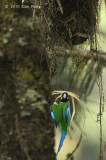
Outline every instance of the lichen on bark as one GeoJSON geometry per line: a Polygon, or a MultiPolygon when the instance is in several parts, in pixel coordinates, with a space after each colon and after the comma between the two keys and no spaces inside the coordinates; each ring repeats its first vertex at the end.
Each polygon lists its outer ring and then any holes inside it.
{"type": "MultiPolygon", "coordinates": [[[[32,13],[31,9],[6,9],[4,5],[19,4],[18,1],[12,1],[7,0],[1,2],[0,19],[0,49],[3,54],[0,58],[0,105],[0,128],[1,132],[0,135],[0,158],[4,157],[4,159],[16,160],[20,159],[22,160],[31,159],[44,160],[48,159],[55,160],[55,154],[53,150],[54,143],[53,136],[54,138],[53,125],[51,121],[49,107],[50,99],[50,91],[49,70],[46,58],[47,54],[42,42],[41,38],[39,20],[38,16],[36,14],[34,19],[31,17],[32,13]]],[[[27,1],[26,3],[30,5],[30,2],[27,1]]]]}

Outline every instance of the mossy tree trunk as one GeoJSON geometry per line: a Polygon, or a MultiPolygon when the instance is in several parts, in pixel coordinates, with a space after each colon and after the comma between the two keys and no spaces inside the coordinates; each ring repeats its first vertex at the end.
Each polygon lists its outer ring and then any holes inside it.
{"type": "MultiPolygon", "coordinates": [[[[54,136],[53,125],[51,121],[50,112],[49,105],[50,107],[50,92],[49,69],[47,63],[47,54],[45,49],[41,41],[39,20],[37,16],[33,19],[31,18],[32,12],[32,8],[26,9],[22,9],[10,8],[10,4],[11,5],[21,4],[21,1],[17,3],[17,1],[10,0],[6,0],[1,2],[0,19],[0,81],[0,159],[13,160],[47,160],[55,160],[55,154],[53,149],[54,143],[54,136]],[[6,8],[5,5],[9,5],[9,8],[6,8]]],[[[25,2],[30,5],[27,1],[25,2]]]]}

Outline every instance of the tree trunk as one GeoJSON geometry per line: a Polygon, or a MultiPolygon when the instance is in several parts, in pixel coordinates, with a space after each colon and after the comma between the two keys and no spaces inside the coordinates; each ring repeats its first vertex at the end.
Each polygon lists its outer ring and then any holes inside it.
{"type": "MultiPolygon", "coordinates": [[[[32,12],[31,8],[25,9],[10,8],[10,5],[15,5],[20,3],[15,1],[5,0],[7,1],[2,1],[0,15],[1,20],[0,21],[0,69],[0,159],[21,160],[55,160],[55,154],[53,149],[54,145],[54,132],[53,123],[51,122],[50,111],[49,106],[51,101],[50,92],[49,69],[47,63],[47,54],[41,40],[38,18],[34,19],[31,18],[32,12]],[[4,7],[8,4],[9,8],[4,7]]],[[[28,6],[29,5],[27,1],[28,6]]]]}

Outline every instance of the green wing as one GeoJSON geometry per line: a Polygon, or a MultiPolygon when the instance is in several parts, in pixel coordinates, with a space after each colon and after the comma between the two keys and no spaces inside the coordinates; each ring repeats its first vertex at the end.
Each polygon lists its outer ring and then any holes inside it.
{"type": "MultiPolygon", "coordinates": [[[[62,118],[62,107],[59,105],[53,104],[51,107],[51,112],[53,112],[54,117],[57,124],[60,123],[60,122],[62,118]]],[[[53,119],[53,116],[52,117],[53,119]]]]}
{"type": "Polygon", "coordinates": [[[70,102],[68,101],[66,102],[60,102],[59,105],[53,104],[51,107],[52,117],[58,125],[58,123],[62,123],[64,120],[64,122],[68,122],[69,121],[71,116],[70,111],[70,102]],[[67,110],[68,107],[69,109],[69,114],[67,115],[66,116],[67,110]]]}

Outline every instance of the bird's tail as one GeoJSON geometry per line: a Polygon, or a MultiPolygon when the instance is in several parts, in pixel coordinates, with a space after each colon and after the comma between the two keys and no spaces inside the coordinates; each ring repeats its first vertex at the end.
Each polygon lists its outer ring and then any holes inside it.
{"type": "Polygon", "coordinates": [[[58,153],[60,150],[63,144],[64,138],[65,140],[66,132],[63,132],[62,130],[61,134],[60,141],[57,153],[58,156],[58,153]]]}

